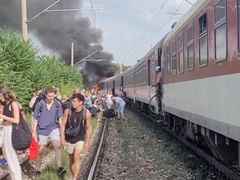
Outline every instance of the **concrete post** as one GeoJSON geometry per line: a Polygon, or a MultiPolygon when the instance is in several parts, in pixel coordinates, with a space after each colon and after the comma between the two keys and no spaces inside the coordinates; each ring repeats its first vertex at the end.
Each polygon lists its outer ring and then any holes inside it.
{"type": "Polygon", "coordinates": [[[24,41],[28,41],[29,37],[28,39],[28,34],[27,19],[27,5],[26,0],[21,0],[21,5],[22,21],[22,36],[24,40],[24,41]]]}

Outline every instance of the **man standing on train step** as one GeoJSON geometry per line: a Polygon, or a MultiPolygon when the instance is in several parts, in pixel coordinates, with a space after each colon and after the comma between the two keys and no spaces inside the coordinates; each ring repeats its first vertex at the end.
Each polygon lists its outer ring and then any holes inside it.
{"type": "Polygon", "coordinates": [[[61,167],[61,145],[60,140],[59,123],[60,125],[62,121],[63,111],[61,105],[61,103],[55,99],[56,92],[54,88],[48,88],[45,93],[46,93],[46,98],[43,99],[36,104],[36,107],[33,114],[33,135],[35,139],[38,143],[40,147],[39,156],[37,160],[37,168],[39,171],[41,164],[41,157],[43,149],[44,149],[49,142],[49,141],[52,142],[55,152],[56,163],[58,168],[57,170],[57,174],[61,176],[65,174],[66,170],[65,169],[61,167]]]}
{"type": "Polygon", "coordinates": [[[90,138],[90,131],[91,127],[90,123],[91,119],[91,115],[89,111],[83,105],[83,103],[85,99],[83,95],[79,93],[80,94],[73,94],[72,99],[72,105],[71,109],[68,109],[64,112],[63,121],[61,125],[61,142],[64,147],[69,154],[70,166],[71,171],[73,176],[72,180],[76,180],[78,178],[80,170],[80,153],[87,150],[89,146],[90,138]]]}

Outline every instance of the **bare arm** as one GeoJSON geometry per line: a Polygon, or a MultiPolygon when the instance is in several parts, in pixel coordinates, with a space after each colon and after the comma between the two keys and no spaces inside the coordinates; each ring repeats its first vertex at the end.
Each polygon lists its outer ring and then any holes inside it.
{"type": "Polygon", "coordinates": [[[0,104],[0,114],[4,113],[3,112],[3,105],[0,104]]]}
{"type": "Polygon", "coordinates": [[[85,133],[86,131],[85,137],[84,150],[87,150],[89,148],[90,140],[91,126],[91,113],[90,115],[89,111],[87,111],[86,116],[85,133]]]}
{"type": "Polygon", "coordinates": [[[33,136],[37,142],[37,130],[38,120],[34,118],[33,117],[32,124],[32,129],[33,133],[32,131],[33,136]]]}
{"type": "Polygon", "coordinates": [[[64,113],[61,124],[60,125],[60,132],[61,142],[63,146],[65,143],[65,128],[68,118],[68,110],[65,110],[64,113]]]}
{"type": "Polygon", "coordinates": [[[0,118],[4,119],[4,120],[9,122],[11,123],[18,124],[20,119],[19,114],[19,107],[18,105],[14,100],[11,105],[12,110],[13,114],[13,117],[10,117],[0,114],[0,118]]]}

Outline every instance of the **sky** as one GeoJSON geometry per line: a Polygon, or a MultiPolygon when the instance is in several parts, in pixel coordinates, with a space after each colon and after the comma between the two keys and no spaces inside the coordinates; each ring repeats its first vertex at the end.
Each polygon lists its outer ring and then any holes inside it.
{"type": "Polygon", "coordinates": [[[102,30],[103,34],[102,44],[105,50],[106,50],[114,55],[114,63],[122,63],[125,65],[133,65],[141,58],[170,30],[173,23],[178,22],[191,7],[191,3],[194,3],[198,0],[125,0],[83,0],[83,9],[90,9],[92,8],[96,10],[82,11],[82,15],[90,18],[92,25],[102,30]],[[102,8],[106,10],[97,10],[102,8]]]}

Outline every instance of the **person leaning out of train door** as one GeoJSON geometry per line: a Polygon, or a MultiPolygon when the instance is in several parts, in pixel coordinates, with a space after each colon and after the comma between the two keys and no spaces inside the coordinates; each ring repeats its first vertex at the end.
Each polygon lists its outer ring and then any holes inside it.
{"type": "Polygon", "coordinates": [[[161,102],[160,99],[161,99],[162,91],[161,87],[162,79],[162,75],[161,66],[156,66],[155,69],[156,77],[156,81],[155,79],[156,83],[156,94],[159,99],[159,102],[161,102]]]}
{"type": "Polygon", "coordinates": [[[114,103],[116,104],[117,108],[118,119],[122,118],[124,121],[125,117],[124,119],[125,104],[126,104],[124,100],[120,97],[118,97],[112,96],[111,98],[114,103]]]}
{"type": "Polygon", "coordinates": [[[91,127],[90,123],[91,119],[91,114],[83,104],[85,99],[83,95],[79,93],[80,94],[73,94],[72,97],[72,107],[64,111],[63,121],[61,125],[61,143],[69,154],[70,165],[70,169],[72,174],[72,180],[76,180],[78,178],[80,170],[80,154],[88,149],[90,140],[90,135],[91,127]]]}

